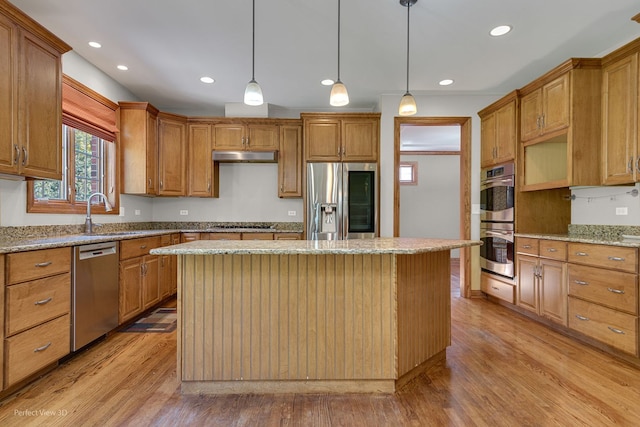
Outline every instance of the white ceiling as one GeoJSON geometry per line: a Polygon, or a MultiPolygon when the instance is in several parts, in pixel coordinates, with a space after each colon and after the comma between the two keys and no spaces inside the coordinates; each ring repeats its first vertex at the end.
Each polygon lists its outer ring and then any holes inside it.
{"type": "MultiPolygon", "coordinates": [[[[138,97],[166,111],[221,111],[225,104],[242,102],[244,87],[251,77],[251,0],[11,0],[14,4],[73,47],[76,52],[127,88],[138,97]],[[206,85],[198,80],[205,75],[215,78],[215,84],[206,85]],[[91,40],[99,41],[104,47],[95,50],[86,44],[91,40]],[[117,64],[126,64],[130,71],[123,72],[116,69],[117,64]]],[[[419,0],[411,9],[411,45],[410,90],[415,95],[437,93],[502,95],[529,82],[570,57],[590,57],[599,56],[640,36],[640,25],[630,19],[640,12],[640,2],[633,0],[419,0]],[[500,24],[513,25],[513,31],[504,37],[494,38],[488,35],[489,29],[500,24]],[[455,79],[454,85],[442,88],[437,83],[444,78],[455,79]]],[[[255,74],[268,104],[287,109],[333,111],[328,102],[330,88],[320,85],[321,79],[337,77],[337,0],[256,0],[255,74]]],[[[396,0],[342,0],[341,79],[348,88],[351,101],[345,109],[374,110],[381,94],[403,94],[406,86],[406,9],[396,0]]]]}

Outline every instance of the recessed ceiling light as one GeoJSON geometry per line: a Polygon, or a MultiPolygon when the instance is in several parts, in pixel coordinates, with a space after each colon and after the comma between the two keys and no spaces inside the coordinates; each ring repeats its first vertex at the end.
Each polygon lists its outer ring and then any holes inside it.
{"type": "Polygon", "coordinates": [[[494,28],[490,31],[490,35],[495,36],[500,36],[504,35],[508,33],[512,30],[512,27],[508,25],[502,25],[494,28]]]}
{"type": "Polygon", "coordinates": [[[439,85],[443,86],[447,86],[453,84],[454,82],[454,80],[450,79],[444,79],[439,82],[439,85]]]}
{"type": "Polygon", "coordinates": [[[321,84],[326,86],[330,86],[334,84],[335,83],[334,80],[330,79],[325,79],[321,81],[321,84]]]}
{"type": "Polygon", "coordinates": [[[94,48],[100,48],[103,46],[99,43],[94,41],[91,41],[87,44],[90,44],[88,45],[94,48]]]}
{"type": "Polygon", "coordinates": [[[206,76],[202,77],[200,79],[201,82],[209,84],[214,83],[215,80],[213,78],[206,76]]]}
{"type": "Polygon", "coordinates": [[[119,70],[124,71],[128,70],[128,67],[125,65],[118,65],[117,67],[119,70]]]}

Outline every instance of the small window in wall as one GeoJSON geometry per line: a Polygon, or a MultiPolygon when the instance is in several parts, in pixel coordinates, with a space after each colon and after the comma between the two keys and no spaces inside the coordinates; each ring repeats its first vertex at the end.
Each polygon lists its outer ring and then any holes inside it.
{"type": "Polygon", "coordinates": [[[401,185],[418,185],[418,178],[417,176],[418,172],[417,162],[400,162],[399,169],[399,181],[401,185]]]}

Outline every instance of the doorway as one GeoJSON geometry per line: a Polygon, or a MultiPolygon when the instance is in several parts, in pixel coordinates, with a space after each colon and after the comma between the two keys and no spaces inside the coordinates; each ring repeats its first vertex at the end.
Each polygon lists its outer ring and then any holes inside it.
{"type": "MultiPolygon", "coordinates": [[[[402,135],[402,130],[408,127],[450,127],[455,129],[459,132],[458,171],[459,185],[458,234],[460,239],[467,240],[471,239],[471,226],[470,222],[471,208],[471,178],[470,174],[471,166],[471,117],[395,117],[394,122],[394,236],[398,238],[401,234],[401,207],[402,201],[400,195],[400,169],[403,165],[403,172],[410,172],[411,167],[406,167],[407,162],[403,163],[400,158],[407,154],[401,151],[402,135]]],[[[471,271],[470,248],[462,248],[459,253],[460,261],[460,295],[467,298],[471,296],[471,271]]],[[[430,150],[430,154],[436,154],[441,150],[430,150]]],[[[404,179],[410,179],[410,175],[405,175],[404,179]]]]}

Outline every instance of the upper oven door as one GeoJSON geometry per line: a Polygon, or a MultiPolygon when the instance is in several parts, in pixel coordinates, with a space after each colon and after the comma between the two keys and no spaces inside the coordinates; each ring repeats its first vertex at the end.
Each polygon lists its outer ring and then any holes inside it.
{"type": "Polygon", "coordinates": [[[514,221],[514,175],[502,176],[486,180],[481,183],[480,194],[480,217],[481,221],[491,221],[510,222],[514,221]]]}

